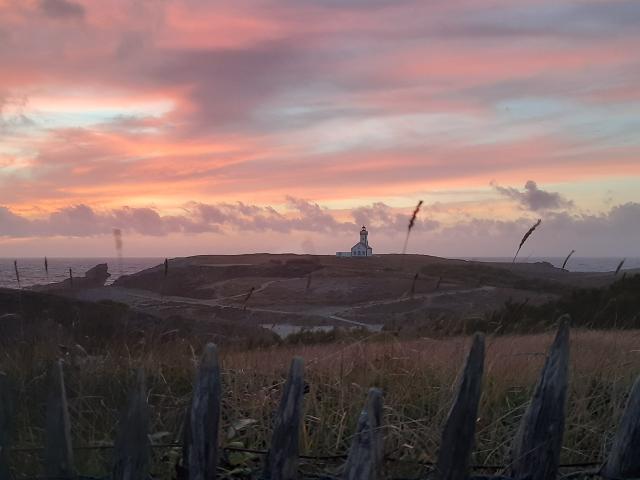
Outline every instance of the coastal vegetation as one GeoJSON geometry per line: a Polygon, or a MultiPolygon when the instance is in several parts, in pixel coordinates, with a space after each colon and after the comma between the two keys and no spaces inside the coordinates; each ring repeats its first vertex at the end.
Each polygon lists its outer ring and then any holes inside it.
{"type": "MultiPolygon", "coordinates": [[[[456,378],[469,345],[468,335],[399,337],[392,331],[375,332],[338,330],[323,334],[308,334],[262,344],[256,342],[220,344],[223,382],[222,445],[258,449],[267,448],[272,418],[291,357],[299,355],[305,359],[307,388],[301,454],[327,456],[346,453],[367,388],[377,386],[383,389],[386,452],[403,474],[419,473],[423,463],[435,460],[441,429],[454,392],[456,378]]],[[[46,372],[55,358],[63,358],[68,392],[74,445],[99,449],[78,449],[76,462],[85,474],[104,475],[108,468],[111,442],[136,369],[142,367],[147,372],[152,439],[155,444],[153,471],[169,475],[179,451],[185,409],[189,403],[196,363],[203,345],[216,334],[162,331],[168,324],[150,328],[150,319],[131,312],[121,305],[103,302],[88,308],[80,302],[54,297],[53,305],[35,304],[34,299],[47,300],[42,293],[22,292],[37,296],[23,301],[23,316],[3,317],[3,327],[14,321],[13,336],[3,335],[0,368],[12,381],[18,407],[13,424],[18,471],[35,475],[39,467],[38,451],[29,450],[43,444],[44,406],[47,390],[46,372]],[[112,331],[87,326],[101,318],[119,327],[112,331]]],[[[640,329],[595,330],[573,328],[571,344],[571,376],[562,462],[588,462],[601,460],[624,407],[626,396],[640,368],[640,329]]],[[[538,334],[505,333],[488,336],[486,368],[477,427],[477,442],[473,462],[477,464],[502,464],[507,458],[509,443],[526,406],[553,335],[554,321],[548,321],[538,334]]],[[[632,297],[638,281],[636,277],[623,279],[596,294],[575,293],[575,302],[584,302],[586,295],[599,305],[632,297]]],[[[221,463],[231,477],[260,462],[259,454],[227,452],[221,463]]],[[[306,468],[335,469],[340,462],[308,460],[306,468]]],[[[575,308],[566,298],[555,305],[575,308]]]]}

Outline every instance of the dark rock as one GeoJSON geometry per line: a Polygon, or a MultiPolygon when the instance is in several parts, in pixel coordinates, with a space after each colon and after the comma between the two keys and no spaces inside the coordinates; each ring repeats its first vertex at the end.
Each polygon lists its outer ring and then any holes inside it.
{"type": "Polygon", "coordinates": [[[102,263],[95,266],[88,270],[83,277],[78,277],[68,278],[63,281],[44,285],[34,285],[28,288],[31,290],[38,291],[51,291],[72,290],[93,288],[102,287],[110,276],[108,272],[108,266],[106,263],[102,263]]]}
{"type": "Polygon", "coordinates": [[[108,272],[108,265],[105,263],[99,264],[88,270],[85,275],[83,280],[87,282],[95,282],[97,286],[103,286],[106,281],[110,276],[108,272]]]}

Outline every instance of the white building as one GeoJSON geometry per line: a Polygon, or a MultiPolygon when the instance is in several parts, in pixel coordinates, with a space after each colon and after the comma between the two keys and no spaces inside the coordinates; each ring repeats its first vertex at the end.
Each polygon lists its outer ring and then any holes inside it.
{"type": "Polygon", "coordinates": [[[352,247],[350,252],[336,252],[336,256],[341,257],[367,257],[373,255],[372,248],[368,242],[368,232],[365,226],[363,226],[360,232],[360,241],[352,247]]]}

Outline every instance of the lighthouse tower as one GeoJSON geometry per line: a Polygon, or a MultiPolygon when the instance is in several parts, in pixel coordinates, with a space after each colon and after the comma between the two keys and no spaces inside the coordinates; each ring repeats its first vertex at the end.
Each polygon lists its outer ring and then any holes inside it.
{"type": "Polygon", "coordinates": [[[336,252],[336,256],[341,257],[368,257],[373,256],[372,248],[368,242],[368,232],[365,226],[363,226],[360,232],[360,241],[355,245],[351,248],[350,252],[336,252]]]}
{"type": "Polygon", "coordinates": [[[360,232],[360,243],[367,247],[368,247],[368,231],[367,231],[365,226],[363,226],[361,231],[360,232]]]}
{"type": "Polygon", "coordinates": [[[355,245],[351,249],[351,257],[368,257],[373,255],[372,249],[369,245],[368,240],[368,232],[365,226],[363,226],[360,232],[360,241],[355,245]]]}

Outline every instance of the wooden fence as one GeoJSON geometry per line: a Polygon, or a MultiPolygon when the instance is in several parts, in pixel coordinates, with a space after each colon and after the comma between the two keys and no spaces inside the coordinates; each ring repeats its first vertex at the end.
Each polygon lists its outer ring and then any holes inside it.
{"type": "MultiPolygon", "coordinates": [[[[554,479],[558,476],[559,460],[564,428],[569,356],[569,319],[563,317],[531,399],[512,444],[509,464],[500,478],[519,480],[541,480],[554,479]]],[[[220,449],[218,444],[222,390],[217,350],[213,344],[207,344],[197,372],[192,401],[185,423],[181,470],[184,477],[193,480],[215,479],[220,449]]],[[[436,480],[463,480],[470,477],[470,460],[473,449],[478,406],[481,394],[485,349],[483,335],[476,334],[460,375],[456,393],[445,423],[438,457],[430,476],[436,480]]],[[[304,369],[302,358],[293,358],[274,423],[271,441],[261,476],[270,480],[293,480],[299,478],[299,434],[303,417],[304,369]]],[[[144,372],[139,371],[136,384],[129,397],[114,445],[114,459],[110,478],[114,480],[147,480],[150,476],[149,412],[147,402],[144,372]]],[[[383,395],[380,389],[371,388],[360,416],[342,474],[344,480],[381,480],[384,476],[383,395]]],[[[58,360],[52,369],[50,391],[47,402],[44,466],[45,478],[66,479],[76,478],[62,362],[58,360]]],[[[605,478],[618,480],[640,478],[640,377],[633,387],[607,459],[598,471],[593,473],[605,478]]],[[[10,447],[9,424],[12,408],[6,377],[0,373],[0,480],[11,479],[8,462],[10,447]]]]}

